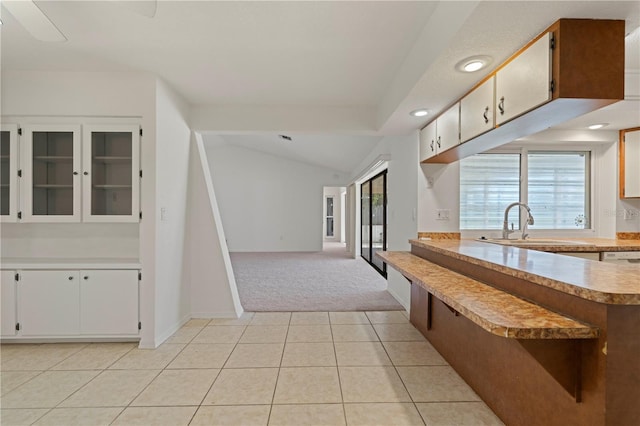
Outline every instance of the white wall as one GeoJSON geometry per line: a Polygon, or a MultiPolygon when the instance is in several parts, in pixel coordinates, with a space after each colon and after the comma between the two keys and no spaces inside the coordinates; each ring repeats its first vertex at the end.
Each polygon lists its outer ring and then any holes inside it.
{"type": "Polygon", "coordinates": [[[190,282],[191,294],[191,312],[193,317],[200,318],[225,317],[238,317],[243,311],[240,303],[217,201],[201,136],[194,133],[192,140],[189,173],[188,222],[188,241],[185,256],[185,280],[190,282]]]}
{"type": "Polygon", "coordinates": [[[229,145],[216,135],[204,135],[204,141],[228,247],[231,252],[306,251],[322,251],[322,195],[324,186],[337,186],[343,184],[347,178],[336,171],[306,164],[235,146],[229,145]]]}
{"type": "Polygon", "coordinates": [[[162,81],[157,79],[156,90],[156,162],[155,188],[157,208],[146,213],[156,217],[156,264],[155,297],[155,332],[156,344],[165,340],[190,318],[190,295],[189,282],[183,278],[183,265],[186,235],[187,200],[189,173],[189,154],[191,133],[187,120],[189,108],[186,102],[162,81]]]}
{"type": "Polygon", "coordinates": [[[139,259],[139,224],[117,224],[113,226],[95,223],[77,224],[61,223],[57,224],[35,223],[4,223],[0,226],[1,232],[1,253],[3,258],[121,258],[139,259]]]}
{"type": "Polygon", "coordinates": [[[417,226],[418,232],[459,232],[459,162],[449,164],[426,164],[420,165],[418,176],[417,226]],[[449,220],[437,220],[437,209],[449,209],[449,220]],[[431,186],[428,182],[432,182],[431,186]]]}
{"type": "MultiPolygon", "coordinates": [[[[138,226],[139,234],[140,261],[143,266],[143,279],[141,283],[141,319],[143,327],[141,333],[141,346],[155,347],[155,243],[155,186],[156,84],[155,76],[145,73],[111,72],[67,72],[3,71],[1,80],[2,88],[1,108],[3,121],[10,122],[28,117],[33,121],[52,120],[113,120],[110,122],[129,123],[133,121],[141,124],[145,134],[141,139],[141,166],[146,176],[141,183],[141,207],[144,217],[138,226]]],[[[129,232],[126,224],[68,224],[76,238],[76,244],[91,244],[96,236],[129,232]]],[[[17,233],[28,239],[59,238],[58,226],[27,227],[19,228],[22,224],[15,224],[13,236],[17,233]]],[[[123,250],[121,254],[130,254],[132,250],[123,250]]],[[[52,241],[42,244],[55,245],[52,241]]],[[[121,248],[113,246],[113,252],[121,248]]],[[[67,254],[74,255],[73,250],[67,254]]]]}
{"type": "MultiPolygon", "coordinates": [[[[417,131],[405,136],[385,137],[361,164],[356,170],[359,172],[365,168],[381,155],[390,155],[387,171],[388,213],[388,220],[387,242],[389,251],[410,251],[409,239],[416,238],[417,234],[417,222],[416,218],[419,168],[418,155],[419,140],[417,131]]],[[[392,268],[388,268],[387,289],[407,310],[410,304],[410,284],[402,275],[392,268]]],[[[355,240],[355,245],[359,247],[359,231],[355,240]]],[[[356,215],[359,207],[356,207],[356,215]]]]}

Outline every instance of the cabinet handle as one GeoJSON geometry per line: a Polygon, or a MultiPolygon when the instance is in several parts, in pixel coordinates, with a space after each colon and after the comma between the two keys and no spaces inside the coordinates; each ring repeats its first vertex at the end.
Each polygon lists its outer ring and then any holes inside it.
{"type": "Polygon", "coordinates": [[[68,278],[69,280],[73,280],[73,276],[69,276],[68,278]]]}
{"type": "Polygon", "coordinates": [[[86,176],[90,174],[89,173],[85,171],[83,174],[86,176]]]}
{"type": "Polygon", "coordinates": [[[74,170],[73,175],[78,175],[79,174],[76,170],[75,172],[74,170]]]}
{"type": "Polygon", "coordinates": [[[486,125],[489,122],[488,115],[487,115],[489,111],[489,107],[487,106],[485,109],[484,113],[483,114],[484,120],[486,125]]]}
{"type": "Polygon", "coordinates": [[[431,151],[433,152],[434,150],[434,140],[432,140],[430,144],[431,151]]]}
{"type": "Polygon", "coordinates": [[[84,276],[83,278],[84,280],[88,280],[89,278],[89,276],[84,276]]]}
{"type": "Polygon", "coordinates": [[[437,147],[440,148],[441,146],[441,138],[442,137],[438,136],[437,141],[437,147]]]}
{"type": "Polygon", "coordinates": [[[498,107],[499,110],[501,115],[504,115],[505,110],[504,107],[504,97],[501,97],[499,102],[498,107]]]}

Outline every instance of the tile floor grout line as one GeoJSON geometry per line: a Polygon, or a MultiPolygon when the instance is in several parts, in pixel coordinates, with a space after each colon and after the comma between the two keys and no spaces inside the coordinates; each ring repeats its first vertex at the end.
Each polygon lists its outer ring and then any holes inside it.
{"type": "MultiPolygon", "coordinates": [[[[414,399],[406,385],[395,363],[388,352],[386,347],[381,339],[380,341],[381,345],[386,354],[390,361],[393,368],[401,382],[406,392],[410,399],[412,405],[417,412],[424,425],[426,425],[426,422],[419,410],[414,399]]],[[[380,338],[378,331],[374,328],[376,335],[380,338]]],[[[410,325],[415,328],[413,324],[410,325]]]]}
{"type": "MultiPolygon", "coordinates": [[[[182,351],[186,348],[188,344],[184,344],[184,346],[166,363],[164,367],[159,370],[159,371],[140,392],[138,392],[136,396],[134,396],[115,419],[110,423],[112,424],[129,408],[130,408],[132,403],[154,382],[166,369],[167,366],[171,364],[182,351]]],[[[151,350],[157,350],[164,342],[157,347],[151,350]]]]}
{"type": "Polygon", "coordinates": [[[336,365],[336,370],[338,378],[338,382],[340,391],[340,396],[343,415],[344,420],[346,425],[348,424],[346,414],[346,409],[344,403],[344,396],[342,388],[342,382],[340,374],[338,359],[333,332],[333,324],[330,324],[330,330],[332,339],[332,343],[334,354],[336,365]]]}
{"type": "Polygon", "coordinates": [[[292,315],[290,311],[289,316],[289,321],[287,325],[287,331],[285,335],[285,341],[283,344],[280,360],[278,367],[278,371],[276,376],[276,380],[273,391],[271,401],[269,405],[269,412],[267,418],[267,426],[270,421],[273,408],[275,401],[275,397],[277,389],[280,373],[282,370],[282,363],[284,356],[284,352],[286,348],[286,343],[291,323],[292,315]]]}

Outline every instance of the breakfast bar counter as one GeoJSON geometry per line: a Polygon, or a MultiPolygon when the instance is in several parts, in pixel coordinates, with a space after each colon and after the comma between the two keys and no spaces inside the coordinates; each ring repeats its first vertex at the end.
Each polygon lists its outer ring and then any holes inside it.
{"type": "Polygon", "coordinates": [[[640,422],[640,321],[640,264],[610,264],[528,249],[477,241],[457,240],[411,240],[411,252],[386,252],[378,255],[391,267],[397,270],[411,282],[411,321],[451,365],[507,425],[631,425],[640,422]]]}
{"type": "MultiPolygon", "coordinates": [[[[412,247],[418,250],[423,249],[464,262],[515,277],[585,299],[610,304],[621,304],[640,305],[640,264],[621,265],[556,255],[540,251],[538,247],[526,249],[470,240],[411,240],[412,247]]],[[[627,245],[623,247],[640,249],[640,244],[631,245],[627,240],[627,245]]],[[[609,248],[613,247],[611,243],[604,243],[603,239],[599,246],[609,248]]],[[[571,250],[575,251],[584,246],[571,246],[571,250]]]]}

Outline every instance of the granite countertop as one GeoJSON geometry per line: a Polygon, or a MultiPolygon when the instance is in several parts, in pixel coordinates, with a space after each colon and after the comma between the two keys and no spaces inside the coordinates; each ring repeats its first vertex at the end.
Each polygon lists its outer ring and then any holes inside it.
{"type": "Polygon", "coordinates": [[[578,339],[598,337],[598,329],[548,310],[540,306],[457,273],[406,252],[392,252],[384,251],[375,254],[401,273],[413,283],[420,286],[490,333],[507,338],[528,339],[562,339],[569,338],[578,339]]]}
{"type": "Polygon", "coordinates": [[[517,242],[509,243],[510,246],[525,248],[533,250],[551,252],[605,252],[628,251],[640,251],[640,240],[607,239],[603,238],[531,238],[527,241],[535,242],[536,240],[551,241],[540,245],[530,246],[524,245],[520,246],[517,242]],[[553,244],[553,239],[560,242],[564,241],[574,243],[580,243],[575,245],[560,244],[553,244]]]}
{"type": "Polygon", "coordinates": [[[626,264],[599,262],[548,253],[537,250],[533,250],[469,240],[410,240],[411,244],[466,262],[506,274],[569,294],[589,300],[602,303],[613,304],[640,305],[640,264],[626,264]]]}

